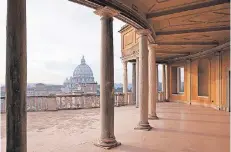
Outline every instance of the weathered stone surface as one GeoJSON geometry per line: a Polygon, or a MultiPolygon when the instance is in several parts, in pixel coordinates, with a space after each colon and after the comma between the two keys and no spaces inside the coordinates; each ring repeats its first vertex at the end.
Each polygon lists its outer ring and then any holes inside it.
{"type": "Polygon", "coordinates": [[[6,103],[7,131],[7,145],[6,152],[27,152],[27,124],[26,101],[26,93],[27,71],[27,60],[26,27],[26,0],[7,0],[7,17],[6,40],[6,99],[6,103]]]}
{"type": "Polygon", "coordinates": [[[148,116],[148,41],[147,30],[140,30],[142,31],[138,31],[140,35],[139,42],[139,101],[140,119],[138,125],[136,128],[136,129],[149,130],[150,126],[149,127],[148,116]]]}
{"type": "MultiPolygon", "coordinates": [[[[27,105],[26,108],[28,112],[44,111],[63,110],[79,109],[94,108],[99,108],[100,106],[100,96],[96,95],[74,95],[68,96],[64,95],[62,96],[58,95],[60,96],[35,96],[27,97],[26,102],[27,105]]],[[[120,93],[118,93],[114,95],[115,100],[114,105],[117,106],[121,106],[125,105],[124,102],[124,94],[120,93]]],[[[1,107],[0,111],[1,113],[5,113],[6,111],[6,103],[5,98],[1,98],[1,107]]]]}

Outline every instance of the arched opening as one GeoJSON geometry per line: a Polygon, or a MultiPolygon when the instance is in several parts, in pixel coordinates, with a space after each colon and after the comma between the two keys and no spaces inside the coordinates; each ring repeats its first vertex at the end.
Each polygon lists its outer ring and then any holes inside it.
{"type": "Polygon", "coordinates": [[[207,59],[201,59],[200,61],[199,59],[198,68],[198,96],[208,96],[209,92],[209,86],[208,88],[209,82],[209,60],[207,59]]]}

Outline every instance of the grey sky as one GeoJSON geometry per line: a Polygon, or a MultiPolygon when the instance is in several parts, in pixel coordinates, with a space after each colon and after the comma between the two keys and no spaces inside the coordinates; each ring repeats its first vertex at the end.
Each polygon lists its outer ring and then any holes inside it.
{"type": "MultiPolygon", "coordinates": [[[[28,62],[28,82],[31,83],[39,82],[59,84],[63,83],[65,78],[71,76],[75,68],[80,62],[82,55],[85,55],[86,62],[87,62],[94,72],[95,80],[99,82],[99,74],[100,66],[99,62],[100,44],[100,17],[94,14],[92,9],[70,2],[67,0],[27,0],[27,40],[28,62]]],[[[5,81],[5,46],[6,38],[5,34],[6,24],[6,0],[0,0],[0,72],[0,82],[2,85],[5,81]]],[[[114,49],[115,59],[115,82],[122,82],[122,73],[123,73],[121,61],[120,59],[121,55],[120,49],[121,45],[120,35],[118,31],[124,23],[116,19],[114,21],[114,49]]],[[[129,64],[128,69],[129,82],[131,82],[131,64],[129,64]]]]}

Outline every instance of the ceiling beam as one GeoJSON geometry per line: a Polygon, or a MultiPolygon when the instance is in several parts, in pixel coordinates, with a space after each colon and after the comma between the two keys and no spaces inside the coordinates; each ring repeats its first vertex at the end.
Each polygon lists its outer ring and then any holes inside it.
{"type": "Polygon", "coordinates": [[[160,43],[157,42],[158,45],[219,45],[219,42],[215,41],[211,42],[192,42],[188,41],[190,42],[158,42],[160,43]]]}
{"type": "Polygon", "coordinates": [[[178,13],[191,10],[199,9],[212,6],[218,5],[226,3],[228,3],[231,1],[229,0],[213,0],[211,1],[210,1],[194,4],[187,6],[186,6],[175,8],[168,10],[157,12],[150,13],[145,16],[149,19],[150,18],[162,16],[171,14],[178,13]]]}
{"type": "Polygon", "coordinates": [[[163,54],[176,55],[189,55],[191,53],[183,52],[170,52],[162,51],[164,52],[160,51],[155,52],[158,54],[163,54]]]}
{"type": "Polygon", "coordinates": [[[156,34],[157,36],[162,35],[167,35],[178,34],[193,33],[209,32],[218,31],[230,30],[230,26],[221,26],[217,27],[208,27],[206,28],[192,29],[176,30],[172,31],[160,31],[156,32],[156,34]]]}
{"type": "Polygon", "coordinates": [[[225,49],[229,49],[230,47],[230,42],[227,42],[223,44],[213,48],[203,51],[197,53],[182,57],[173,58],[167,61],[167,62],[171,63],[172,62],[181,61],[195,58],[199,58],[213,53],[217,51],[224,51],[225,49]]]}

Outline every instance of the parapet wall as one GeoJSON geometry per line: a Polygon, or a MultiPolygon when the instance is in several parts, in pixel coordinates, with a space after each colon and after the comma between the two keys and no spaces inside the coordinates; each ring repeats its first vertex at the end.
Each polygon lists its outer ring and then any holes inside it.
{"type": "MultiPolygon", "coordinates": [[[[85,94],[83,95],[66,95],[46,96],[33,96],[27,97],[27,110],[28,112],[33,111],[52,111],[59,110],[78,109],[92,108],[96,108],[100,107],[100,97],[99,95],[85,94]]],[[[132,104],[132,102],[125,103],[124,100],[124,94],[120,93],[118,93],[114,95],[115,99],[115,106],[122,106],[130,104],[132,104]]],[[[1,113],[5,113],[6,111],[6,101],[4,97],[2,97],[1,100],[1,113]]],[[[131,96],[131,94],[128,95],[131,96]]]]}

